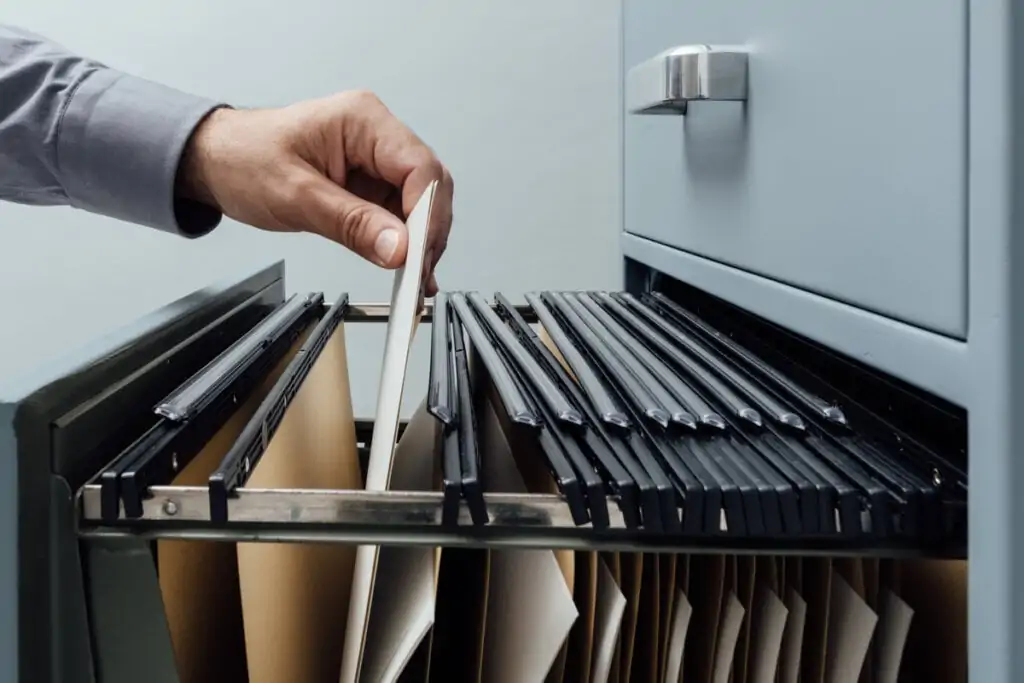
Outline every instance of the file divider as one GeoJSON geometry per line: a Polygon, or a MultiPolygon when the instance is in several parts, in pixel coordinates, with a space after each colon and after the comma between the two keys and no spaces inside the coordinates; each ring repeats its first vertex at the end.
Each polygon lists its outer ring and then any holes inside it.
{"type": "Polygon", "coordinates": [[[462,453],[462,435],[460,409],[460,397],[453,339],[463,332],[459,326],[457,334],[452,327],[458,325],[457,319],[449,315],[448,293],[442,292],[435,298],[431,326],[431,356],[428,380],[427,411],[440,422],[438,435],[441,464],[442,490],[444,497],[442,524],[447,526],[456,525],[460,503],[463,493],[462,453]]]}
{"type": "MultiPolygon", "coordinates": [[[[377,536],[404,544],[411,535],[424,534],[439,544],[612,549],[727,548],[742,552],[764,547],[809,551],[896,554],[962,552],[947,530],[958,527],[963,510],[953,494],[963,487],[956,469],[915,441],[915,457],[904,461],[876,437],[877,417],[865,433],[865,408],[835,399],[826,386],[791,371],[793,365],[740,345],[716,343],[710,324],[673,301],[601,292],[529,294],[527,307],[515,306],[499,293],[491,304],[478,294],[446,293],[423,316],[436,324],[431,340],[445,353],[432,353],[432,384],[448,375],[449,391],[431,392],[450,407],[439,418],[444,485],[440,493],[240,490],[266,442],[322,346],[341,320],[386,320],[386,306],[350,305],[344,296],[325,312],[320,301],[308,308],[321,319],[206,487],[165,486],[167,477],[153,469],[150,486],[121,487],[110,503],[110,467],[82,491],[82,534],[133,534],[162,538],[311,539],[334,542],[377,536]],[[479,474],[480,451],[473,416],[473,388],[466,365],[467,341],[486,354],[517,397],[518,414],[536,418],[515,427],[539,440],[561,494],[490,494],[479,474]],[[637,368],[668,370],[651,376],[668,391],[678,378],[703,403],[691,428],[671,419],[650,419],[651,393],[636,389],[637,368]],[[740,410],[719,410],[730,402],[691,371],[698,366],[729,386],[739,377],[778,402],[759,426],[740,410]],[[555,345],[550,349],[525,319],[540,321],[555,345]],[[927,464],[942,468],[953,480],[927,479],[927,464]],[[689,365],[665,364],[677,350],[689,365]],[[709,357],[737,374],[706,367],[709,357]],[[606,413],[618,410],[625,419],[609,421],[606,413]],[[556,389],[554,396],[541,397],[540,386],[556,389]],[[563,418],[570,410],[579,416],[579,424],[563,418]],[[704,420],[711,413],[721,419],[720,426],[704,420]],[[799,421],[780,419],[790,411],[799,421]]],[[[741,405],[767,406],[742,390],[735,393],[741,405]]],[[[194,425],[202,410],[178,426],[194,425]]],[[[135,447],[154,449],[144,437],[135,447]]]]}
{"type": "Polygon", "coordinates": [[[226,454],[217,469],[210,475],[208,483],[210,513],[213,520],[226,523],[228,512],[227,498],[244,484],[258,463],[272,436],[283,418],[286,411],[325,345],[343,320],[348,309],[349,297],[347,293],[341,295],[324,314],[287,367],[236,442],[226,454]]]}
{"type": "Polygon", "coordinates": [[[585,395],[593,403],[603,422],[615,428],[628,429],[630,425],[629,419],[617,398],[612,395],[579,350],[569,340],[561,322],[555,317],[547,302],[538,293],[528,293],[526,297],[527,302],[536,313],[541,323],[563,356],[585,395]]]}
{"type": "Polygon", "coordinates": [[[450,297],[456,314],[461,322],[474,349],[479,355],[501,399],[502,404],[511,422],[520,424],[530,428],[538,428],[541,423],[541,418],[532,404],[517,386],[484,328],[473,312],[464,294],[456,293],[450,297]]]}
{"type": "Polygon", "coordinates": [[[478,430],[469,375],[468,356],[465,346],[463,326],[460,319],[454,317],[452,321],[452,338],[451,353],[455,374],[459,409],[457,429],[458,435],[461,492],[465,498],[474,525],[483,525],[488,523],[488,515],[483,496],[484,483],[481,476],[478,430]]]}
{"type": "Polygon", "coordinates": [[[577,408],[568,400],[560,387],[541,369],[536,360],[510,330],[504,325],[488,303],[476,292],[466,293],[467,299],[477,314],[481,323],[491,334],[493,343],[501,349],[501,353],[509,357],[523,377],[522,381],[530,385],[537,401],[543,403],[554,418],[575,426],[582,425],[582,416],[577,408]]]}
{"type": "MultiPolygon", "coordinates": [[[[514,421],[507,421],[505,427],[508,437],[518,445],[529,444],[543,461],[555,484],[565,498],[575,523],[581,525],[589,522],[588,500],[584,488],[587,482],[581,478],[567,457],[566,448],[572,444],[572,437],[566,435],[567,429],[580,427],[582,418],[556,385],[486,303],[469,293],[454,295],[470,303],[465,314],[477,317],[486,338],[474,340],[474,350],[482,356],[486,353],[478,344],[490,344],[494,350],[499,372],[505,374],[516,392],[521,395],[531,411],[539,417],[536,429],[524,430],[514,421]],[[545,390],[550,396],[544,397],[545,390]]],[[[587,467],[591,475],[590,482],[600,487],[600,483],[592,468],[587,467]]],[[[488,380],[494,384],[495,390],[500,395],[495,379],[492,375],[488,380]]]]}
{"type": "Polygon", "coordinates": [[[626,372],[636,378],[648,393],[653,402],[661,406],[668,415],[669,422],[662,427],[668,429],[673,425],[687,429],[697,429],[696,417],[676,398],[674,393],[662,384],[663,379],[657,375],[658,369],[644,348],[588,296],[576,294],[565,294],[565,298],[575,309],[577,313],[586,323],[605,343],[626,372]]]}
{"type": "Polygon", "coordinates": [[[109,519],[119,496],[129,517],[142,515],[142,500],[151,484],[167,481],[189,464],[192,458],[232,414],[237,403],[254,388],[285,353],[301,332],[322,307],[322,294],[311,294],[301,297],[296,295],[186,383],[190,391],[177,393],[158,407],[157,412],[164,416],[141,439],[126,450],[100,477],[107,488],[107,513],[109,519]]]}
{"type": "MultiPolygon", "coordinates": [[[[711,346],[716,347],[722,355],[730,356],[735,363],[744,365],[751,374],[762,376],[784,391],[790,398],[801,403],[806,407],[826,419],[841,425],[847,424],[846,418],[840,406],[825,400],[797,383],[690,312],[677,305],[671,308],[684,326],[711,346]]],[[[620,293],[613,298],[606,294],[602,295],[613,301],[634,305],[637,300],[628,293],[620,293]]],[[[668,308],[672,302],[666,298],[655,295],[654,300],[668,308]]]]}
{"type": "Polygon", "coordinates": [[[453,380],[454,369],[451,363],[451,344],[452,334],[449,319],[449,295],[445,292],[440,292],[435,299],[433,307],[433,317],[431,323],[431,354],[428,381],[427,411],[447,427],[455,423],[458,410],[457,402],[454,397],[455,391],[453,380]]]}
{"type": "MultiPolygon", "coordinates": [[[[534,355],[546,370],[547,374],[561,386],[586,419],[581,429],[574,432],[580,454],[590,462],[594,472],[600,474],[610,491],[618,495],[620,505],[628,526],[634,528],[641,525],[636,500],[636,483],[608,446],[607,438],[593,404],[584,396],[580,387],[569,375],[549,349],[510,302],[501,293],[494,293],[495,310],[527,347],[532,348],[534,355]]],[[[597,511],[591,510],[596,528],[607,527],[607,502],[597,511]]],[[[577,471],[586,470],[585,466],[577,465],[577,471]]]]}
{"type": "Polygon", "coordinates": [[[730,415],[759,427],[762,425],[762,418],[759,412],[740,396],[712,370],[689,355],[678,343],[676,332],[668,323],[646,307],[638,306],[633,310],[647,323],[653,328],[654,332],[649,334],[648,339],[657,345],[675,367],[693,381],[695,386],[702,388],[709,397],[713,397],[725,407],[730,415]]]}
{"type": "Polygon", "coordinates": [[[323,294],[313,293],[304,297],[293,296],[235,344],[183,384],[153,409],[156,414],[174,421],[183,422],[193,417],[221,395],[243,373],[256,361],[265,356],[266,348],[295,328],[298,323],[312,315],[323,302],[323,294]]]}

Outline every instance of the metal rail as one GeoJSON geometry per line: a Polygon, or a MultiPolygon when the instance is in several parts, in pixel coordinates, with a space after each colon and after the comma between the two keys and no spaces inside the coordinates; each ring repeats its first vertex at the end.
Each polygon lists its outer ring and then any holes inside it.
{"type": "MultiPolygon", "coordinates": [[[[345,322],[387,322],[391,305],[387,303],[357,303],[350,304],[345,315],[345,322]]],[[[529,323],[537,323],[537,317],[535,311],[527,305],[523,304],[514,307],[524,318],[529,323]]],[[[430,322],[433,317],[433,306],[432,302],[426,302],[421,317],[421,322],[430,322]]]]}
{"type": "MultiPolygon", "coordinates": [[[[143,504],[143,516],[129,519],[122,508],[118,521],[106,524],[102,518],[100,485],[88,484],[80,490],[78,498],[78,534],[87,539],[118,537],[255,542],[301,542],[417,546],[558,549],[692,553],[715,552],[754,554],[885,556],[890,557],[926,555],[962,556],[962,549],[918,549],[882,544],[868,535],[861,539],[832,536],[785,539],[730,535],[723,516],[720,535],[695,537],[671,536],[627,528],[614,497],[609,496],[610,529],[600,531],[575,524],[565,499],[557,494],[485,493],[489,524],[474,527],[466,503],[462,502],[457,525],[441,525],[443,497],[440,492],[285,489],[240,489],[228,502],[228,522],[216,525],[211,518],[207,487],[153,486],[143,504]]],[[[351,303],[345,315],[345,322],[387,322],[390,306],[385,303],[351,303]]],[[[372,420],[356,420],[357,433],[365,449],[372,429],[372,420]]],[[[536,322],[536,314],[528,305],[515,306],[527,322],[536,322]]],[[[421,320],[430,322],[434,307],[426,302],[421,320]]],[[[865,513],[861,518],[862,531],[870,532],[870,519],[865,513]]]]}
{"type": "MultiPolygon", "coordinates": [[[[468,509],[463,502],[457,526],[441,525],[442,497],[441,493],[389,491],[385,492],[294,489],[241,489],[229,503],[229,522],[217,525],[211,521],[206,487],[153,486],[141,518],[129,519],[122,514],[116,524],[104,524],[100,516],[100,486],[88,485],[81,490],[79,535],[85,538],[126,537],[253,542],[302,542],[418,546],[561,549],[637,552],[706,552],[898,556],[911,556],[925,553],[896,545],[879,545],[877,540],[852,540],[832,537],[783,539],[730,536],[723,525],[722,535],[696,538],[668,536],[626,528],[619,510],[611,505],[611,529],[598,532],[588,525],[576,526],[561,495],[492,493],[485,495],[489,517],[487,526],[473,526],[468,509]]],[[[935,548],[925,554],[935,556],[935,548]]]]}

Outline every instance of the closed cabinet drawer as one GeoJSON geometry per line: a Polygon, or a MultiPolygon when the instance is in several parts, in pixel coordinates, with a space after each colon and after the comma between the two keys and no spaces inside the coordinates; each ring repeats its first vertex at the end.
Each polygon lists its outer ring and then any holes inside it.
{"type": "MultiPolygon", "coordinates": [[[[938,332],[963,338],[966,325],[966,0],[834,0],[624,0],[624,67],[627,79],[624,142],[626,231],[785,283],[938,332]],[[744,99],[729,101],[692,100],[685,109],[652,107],[635,114],[638,87],[651,89],[651,68],[633,69],[669,49],[705,45],[738,55],[746,62],[744,99]]],[[[674,75],[700,90],[697,74],[674,75]]]]}

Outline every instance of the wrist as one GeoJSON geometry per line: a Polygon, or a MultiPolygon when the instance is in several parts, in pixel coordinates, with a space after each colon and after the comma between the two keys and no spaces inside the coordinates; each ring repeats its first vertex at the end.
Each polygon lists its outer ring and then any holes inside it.
{"type": "Polygon", "coordinates": [[[224,106],[213,110],[198,124],[190,137],[180,160],[176,184],[176,192],[180,198],[198,202],[220,210],[218,203],[212,188],[214,173],[213,167],[216,160],[216,132],[221,126],[224,119],[236,112],[224,106]]]}

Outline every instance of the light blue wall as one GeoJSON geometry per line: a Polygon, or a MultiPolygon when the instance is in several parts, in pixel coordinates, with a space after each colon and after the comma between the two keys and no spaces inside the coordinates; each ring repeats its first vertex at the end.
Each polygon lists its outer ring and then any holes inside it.
{"type": "MultiPolygon", "coordinates": [[[[351,88],[372,88],[438,152],[456,179],[456,219],[450,247],[438,274],[442,287],[521,292],[528,288],[616,287],[620,277],[618,238],[621,222],[619,67],[620,0],[449,0],[426,2],[407,0],[179,0],[171,2],[40,0],[5,0],[2,20],[48,35],[71,48],[143,76],[242,106],[277,105],[351,88]]],[[[350,292],[354,300],[387,300],[391,276],[314,237],[262,233],[228,223],[203,240],[191,242],[67,209],[35,209],[0,204],[0,379],[34,365],[218,278],[286,258],[290,289],[350,292]]],[[[357,414],[372,414],[383,332],[364,328],[349,335],[357,414]]],[[[418,402],[425,387],[428,342],[421,334],[411,361],[419,371],[411,379],[408,407],[418,402]]]]}

